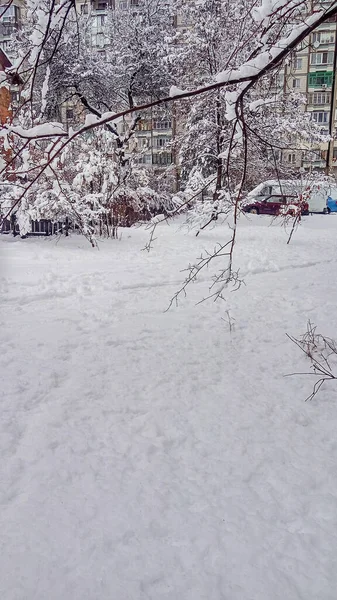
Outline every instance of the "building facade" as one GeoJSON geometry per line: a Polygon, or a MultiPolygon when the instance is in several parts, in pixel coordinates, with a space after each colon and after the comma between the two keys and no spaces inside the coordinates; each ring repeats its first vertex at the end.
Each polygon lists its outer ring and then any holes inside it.
{"type": "Polygon", "coordinates": [[[13,34],[20,28],[25,12],[25,0],[12,0],[12,2],[4,0],[0,0],[0,48],[11,58],[15,58],[15,52],[11,45],[13,34]]]}
{"type": "Polygon", "coordinates": [[[312,119],[320,128],[322,134],[331,135],[333,139],[328,143],[319,144],[312,142],[307,143],[307,149],[299,151],[286,151],[283,160],[294,166],[306,171],[316,169],[337,173],[337,142],[336,85],[337,81],[336,74],[337,23],[335,16],[318,27],[300,46],[293,54],[289,63],[283,70],[283,84],[285,93],[298,92],[304,95],[306,99],[304,110],[309,113],[312,119]]]}

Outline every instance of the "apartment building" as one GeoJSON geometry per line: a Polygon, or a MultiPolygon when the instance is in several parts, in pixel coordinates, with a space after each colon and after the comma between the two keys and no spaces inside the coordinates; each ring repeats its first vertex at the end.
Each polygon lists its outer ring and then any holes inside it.
{"type": "MultiPolygon", "coordinates": [[[[0,0],[0,52],[1,56],[0,65],[0,70],[7,69],[12,63],[15,58],[15,53],[11,45],[13,34],[20,28],[25,11],[25,0],[13,0],[11,3],[7,0],[0,0]]],[[[5,122],[3,116],[8,111],[6,119],[12,118],[12,110],[18,106],[20,97],[20,92],[22,81],[17,77],[13,77],[11,84],[10,89],[6,91],[6,100],[4,104],[5,91],[2,91],[0,104],[2,113],[1,122],[5,122]],[[3,106],[6,107],[4,112],[3,106]]]]}
{"type": "Polygon", "coordinates": [[[303,170],[319,169],[328,172],[337,171],[337,146],[336,79],[335,74],[336,70],[337,26],[336,18],[332,18],[321,25],[310,35],[292,55],[290,63],[283,68],[283,85],[286,93],[297,91],[306,97],[306,104],[303,110],[310,114],[311,118],[319,125],[323,134],[332,135],[334,139],[329,143],[318,144],[310,141],[306,144],[306,149],[302,151],[286,151],[282,157],[284,161],[303,170]]]}
{"type": "Polygon", "coordinates": [[[8,55],[10,59],[14,58],[13,50],[11,46],[12,37],[16,30],[20,28],[24,16],[25,6],[25,0],[12,0],[12,3],[7,0],[0,0],[0,49],[4,51],[8,55]]]}

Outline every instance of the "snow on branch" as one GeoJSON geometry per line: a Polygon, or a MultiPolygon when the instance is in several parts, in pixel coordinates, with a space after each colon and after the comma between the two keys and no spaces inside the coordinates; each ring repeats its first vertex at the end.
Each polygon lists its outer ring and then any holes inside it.
{"type": "Polygon", "coordinates": [[[37,125],[28,129],[24,129],[23,127],[19,126],[9,126],[2,129],[0,133],[4,133],[7,134],[12,133],[23,139],[30,140],[44,139],[48,138],[59,137],[65,137],[68,135],[66,131],[61,123],[42,123],[44,124],[37,125]]]}

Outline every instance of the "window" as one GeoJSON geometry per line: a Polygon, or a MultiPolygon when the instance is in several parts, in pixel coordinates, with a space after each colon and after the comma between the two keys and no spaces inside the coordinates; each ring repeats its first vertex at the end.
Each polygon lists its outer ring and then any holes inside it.
{"type": "Polygon", "coordinates": [[[105,42],[105,38],[104,33],[100,32],[98,32],[97,35],[92,37],[93,45],[94,46],[101,48],[104,48],[105,42]]]}
{"type": "Polygon", "coordinates": [[[107,15],[98,15],[96,18],[96,24],[97,28],[99,28],[103,26],[105,22],[106,16],[107,15]]]}
{"type": "Polygon", "coordinates": [[[143,148],[148,146],[148,138],[146,137],[138,137],[137,140],[137,144],[139,148],[143,148]]]}
{"type": "Polygon", "coordinates": [[[72,120],[74,117],[74,110],[69,108],[67,108],[66,111],[66,119],[68,120],[72,120]]]}
{"type": "Polygon", "coordinates": [[[142,119],[139,123],[138,125],[138,129],[142,131],[147,131],[151,130],[151,122],[142,119]]]}
{"type": "Polygon", "coordinates": [[[5,23],[14,22],[19,20],[20,16],[20,8],[13,5],[10,5],[10,7],[9,5],[5,11],[5,6],[1,6],[1,14],[3,14],[1,21],[5,23]]]}
{"type": "Polygon", "coordinates": [[[80,8],[82,16],[83,15],[87,15],[88,13],[88,4],[82,4],[80,8]]]}
{"type": "Polygon", "coordinates": [[[153,164],[162,165],[167,165],[172,163],[172,154],[170,153],[162,152],[164,153],[154,154],[153,157],[153,164]]]}
{"type": "Polygon", "coordinates": [[[153,125],[153,129],[160,130],[171,129],[172,125],[171,120],[154,120],[153,125]]]}
{"type": "Polygon", "coordinates": [[[310,104],[319,105],[330,104],[331,100],[331,93],[329,92],[316,92],[309,95],[309,102],[310,104]]]}
{"type": "Polygon", "coordinates": [[[130,5],[133,6],[139,6],[139,0],[130,0],[130,5]]]}
{"type": "Polygon", "coordinates": [[[127,9],[127,0],[120,0],[119,3],[119,7],[122,11],[123,10],[127,9]]]}
{"type": "Polygon", "coordinates": [[[11,99],[13,103],[18,103],[20,98],[19,92],[17,91],[12,91],[11,94],[11,99]]]}
{"type": "Polygon", "coordinates": [[[0,41],[0,48],[4,50],[5,51],[7,51],[11,44],[11,40],[4,40],[0,41]]]}
{"type": "Polygon", "coordinates": [[[276,196],[271,196],[268,198],[266,200],[267,203],[277,203],[284,204],[285,202],[285,197],[283,196],[278,196],[274,195],[276,196]]]}
{"type": "Polygon", "coordinates": [[[20,21],[20,9],[14,5],[10,5],[5,11],[5,6],[0,6],[0,14],[4,14],[3,15],[0,20],[1,26],[1,32],[2,36],[9,36],[13,34],[14,30],[18,28],[20,21]]]}
{"type": "Polygon", "coordinates": [[[300,88],[301,86],[301,80],[297,78],[296,78],[294,79],[293,79],[292,83],[292,87],[295,88],[300,88]]]}
{"type": "Polygon", "coordinates": [[[97,10],[106,10],[107,8],[107,3],[105,2],[98,2],[97,10]]]}
{"type": "Polygon", "coordinates": [[[332,64],[333,62],[334,52],[332,51],[328,51],[330,52],[318,52],[311,54],[311,64],[314,65],[332,64]]]}
{"type": "Polygon", "coordinates": [[[296,162],[296,154],[294,153],[288,153],[287,158],[287,162],[291,164],[295,164],[296,162]]]}
{"type": "Polygon", "coordinates": [[[142,154],[138,159],[138,163],[143,164],[151,164],[152,162],[152,155],[150,154],[142,154]]]}
{"type": "Polygon", "coordinates": [[[283,83],[282,78],[280,74],[276,74],[271,76],[271,85],[276,87],[280,87],[283,83]]]}
{"type": "Polygon", "coordinates": [[[324,85],[327,86],[331,86],[332,84],[333,72],[331,71],[319,71],[315,73],[309,73],[308,76],[308,86],[311,87],[320,87],[324,85]]]}
{"type": "Polygon", "coordinates": [[[315,44],[327,44],[334,43],[335,41],[335,33],[332,31],[321,31],[317,32],[312,33],[312,42],[315,44]]]}
{"type": "Polygon", "coordinates": [[[6,8],[6,6],[2,6],[1,8],[1,12],[4,13],[2,20],[8,19],[13,17],[15,16],[15,12],[14,9],[15,9],[14,5],[11,5],[6,8]]]}
{"type": "Polygon", "coordinates": [[[171,142],[171,137],[169,136],[159,136],[154,138],[155,146],[157,148],[163,148],[170,140],[171,142]]]}
{"type": "Polygon", "coordinates": [[[297,70],[301,70],[302,68],[303,63],[303,59],[301,58],[295,58],[294,61],[294,69],[297,70]]]}
{"type": "Polygon", "coordinates": [[[328,124],[329,122],[329,112],[325,111],[313,111],[312,114],[312,118],[316,123],[323,124],[328,124]]]}
{"type": "Polygon", "coordinates": [[[264,196],[271,195],[272,193],[272,186],[266,186],[257,194],[260,196],[264,196]]]}
{"type": "Polygon", "coordinates": [[[296,49],[298,50],[296,51],[301,51],[307,48],[307,46],[308,46],[306,41],[304,40],[298,44],[296,49]]]}

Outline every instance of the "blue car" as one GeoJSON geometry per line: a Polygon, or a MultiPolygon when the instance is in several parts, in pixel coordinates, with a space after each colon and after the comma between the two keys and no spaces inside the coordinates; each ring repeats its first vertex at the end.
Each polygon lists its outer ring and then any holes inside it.
{"type": "Polygon", "coordinates": [[[337,200],[332,198],[330,195],[327,200],[327,213],[336,212],[337,212],[337,200]]]}

